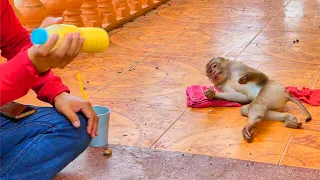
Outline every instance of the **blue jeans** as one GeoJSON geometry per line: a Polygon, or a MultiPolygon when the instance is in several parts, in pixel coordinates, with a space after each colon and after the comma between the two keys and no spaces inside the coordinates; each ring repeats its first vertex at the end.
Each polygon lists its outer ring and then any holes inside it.
{"type": "Polygon", "coordinates": [[[70,122],[53,108],[47,107],[36,107],[37,111],[36,113],[17,122],[13,122],[5,117],[0,117],[0,158],[1,163],[0,170],[0,180],[15,179],[23,180],[26,179],[30,179],[34,180],[39,179],[51,179],[59,172],[78,156],[87,148],[91,140],[90,135],[86,133],[87,120],[83,115],[78,114],[81,124],[80,128],[74,128],[70,122]]]}

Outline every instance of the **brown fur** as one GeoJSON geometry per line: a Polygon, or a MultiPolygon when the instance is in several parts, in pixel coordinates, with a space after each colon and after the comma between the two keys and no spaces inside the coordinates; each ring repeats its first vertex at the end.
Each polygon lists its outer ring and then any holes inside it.
{"type": "Polygon", "coordinates": [[[242,63],[225,59],[220,57],[209,60],[206,66],[206,75],[213,84],[223,90],[223,92],[216,92],[212,89],[208,89],[205,93],[206,97],[213,99],[219,99],[237,102],[243,104],[240,111],[243,116],[248,117],[249,123],[244,127],[242,133],[244,138],[248,143],[252,142],[253,136],[257,126],[264,119],[275,120],[284,122],[284,126],[291,128],[300,128],[302,125],[293,114],[283,112],[286,104],[289,100],[295,103],[309,116],[305,120],[306,122],[311,120],[311,115],[303,105],[297,100],[289,95],[286,91],[284,86],[277,82],[268,78],[265,74],[250,67],[249,67],[242,63]]]}

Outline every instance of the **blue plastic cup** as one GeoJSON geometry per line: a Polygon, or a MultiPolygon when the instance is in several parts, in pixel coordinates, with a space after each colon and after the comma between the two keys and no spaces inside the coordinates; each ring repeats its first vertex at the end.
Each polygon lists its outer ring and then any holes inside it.
{"type": "Polygon", "coordinates": [[[99,119],[98,128],[98,136],[92,139],[89,145],[89,146],[94,147],[102,147],[107,145],[108,143],[108,137],[109,125],[110,113],[110,109],[106,107],[102,106],[93,106],[93,108],[97,115],[99,119]]]}

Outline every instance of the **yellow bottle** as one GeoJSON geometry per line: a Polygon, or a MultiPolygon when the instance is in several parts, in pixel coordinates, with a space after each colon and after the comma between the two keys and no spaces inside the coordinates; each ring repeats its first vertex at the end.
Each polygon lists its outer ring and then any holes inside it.
{"type": "Polygon", "coordinates": [[[31,34],[31,40],[33,44],[41,45],[42,44],[46,43],[46,42],[52,34],[57,34],[59,35],[59,39],[55,47],[55,48],[60,45],[64,38],[67,33],[72,33],[79,32],[81,37],[86,39],[85,40],[84,44],[81,50],[81,52],[86,53],[101,53],[107,50],[107,49],[109,45],[109,38],[108,34],[105,30],[101,28],[91,27],[81,27],[79,28],[73,25],[59,24],[54,24],[56,25],[52,25],[45,28],[38,28],[34,30],[31,34]]]}

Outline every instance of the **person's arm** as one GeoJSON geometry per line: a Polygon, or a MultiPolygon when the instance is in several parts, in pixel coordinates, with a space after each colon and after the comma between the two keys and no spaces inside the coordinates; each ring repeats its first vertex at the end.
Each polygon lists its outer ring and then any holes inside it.
{"type": "Polygon", "coordinates": [[[70,92],[67,86],[64,85],[59,77],[55,76],[51,70],[39,76],[38,73],[28,56],[28,50],[32,45],[28,32],[21,24],[15,14],[8,0],[1,0],[1,41],[0,43],[1,53],[3,57],[7,58],[8,62],[0,65],[0,80],[1,84],[0,89],[0,106],[6,103],[17,99],[25,95],[32,88],[37,94],[37,98],[52,105],[55,97],[62,92],[70,92]]]}
{"type": "Polygon", "coordinates": [[[31,62],[28,58],[26,50],[16,56],[9,62],[0,65],[0,106],[1,106],[9,102],[19,98],[27,94],[30,89],[38,80],[39,75],[37,71],[31,62]]]}
{"type": "Polygon", "coordinates": [[[9,3],[7,0],[1,0],[1,8],[0,31],[0,47],[2,56],[11,60],[7,62],[0,65],[0,106],[14,100],[19,98],[25,95],[32,87],[38,81],[39,75],[33,64],[28,57],[28,53],[26,48],[21,48],[22,46],[28,39],[26,30],[22,28],[9,3]]]}
{"type": "Polygon", "coordinates": [[[53,105],[54,105],[54,98],[61,93],[64,92],[70,93],[70,91],[67,86],[63,84],[61,78],[53,74],[52,70],[49,71],[49,72],[44,75],[40,76],[39,80],[36,83],[32,88],[36,93],[38,99],[44,102],[47,102],[53,105]]]}

